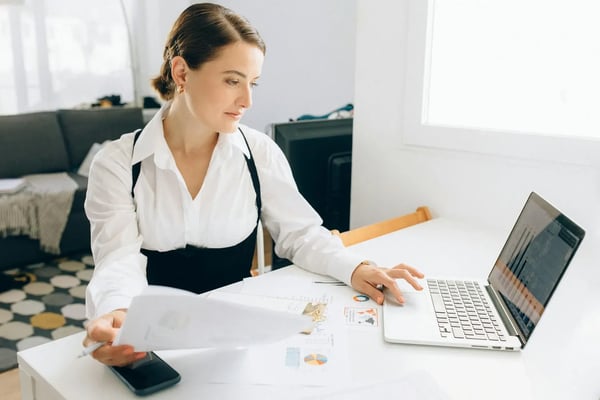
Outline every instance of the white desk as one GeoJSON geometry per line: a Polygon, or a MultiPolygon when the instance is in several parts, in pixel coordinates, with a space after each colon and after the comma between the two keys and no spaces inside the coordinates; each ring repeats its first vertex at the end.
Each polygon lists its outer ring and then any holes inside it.
{"type": "MultiPolygon", "coordinates": [[[[450,399],[600,399],[600,290],[600,267],[593,251],[594,244],[585,241],[574,259],[525,349],[515,353],[391,344],[383,342],[380,327],[367,330],[352,330],[349,334],[351,374],[348,378],[348,385],[407,378],[413,374],[429,377],[450,399]]],[[[443,219],[434,220],[356,245],[355,249],[384,265],[404,262],[418,267],[426,273],[441,275],[455,270],[466,277],[485,278],[495,260],[508,233],[484,231],[443,219]]],[[[18,353],[23,399],[136,399],[108,369],[90,358],[77,359],[76,355],[81,351],[81,333],[18,353]]],[[[245,399],[294,398],[301,394],[315,394],[314,389],[261,385],[198,384],[194,382],[194,357],[199,355],[193,352],[160,352],[161,356],[182,374],[182,382],[151,397],[163,399],[245,399]]],[[[267,274],[275,282],[281,276],[297,276],[301,279],[312,279],[312,275],[294,266],[267,274]]],[[[390,393],[391,398],[401,398],[402,393],[390,393]]],[[[334,291],[351,290],[345,287],[330,288],[334,291]]]]}

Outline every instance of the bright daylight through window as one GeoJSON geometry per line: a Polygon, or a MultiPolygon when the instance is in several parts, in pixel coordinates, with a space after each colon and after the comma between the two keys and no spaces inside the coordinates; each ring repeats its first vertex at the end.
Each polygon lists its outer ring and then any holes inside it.
{"type": "Polygon", "coordinates": [[[433,126],[519,132],[600,139],[600,22],[600,2],[595,0],[439,0],[430,2],[422,114],[422,124],[433,126]]]}
{"type": "Polygon", "coordinates": [[[118,94],[125,103],[134,99],[127,30],[121,6],[118,0],[95,2],[75,0],[48,1],[38,0],[12,0],[0,2],[0,114],[11,114],[60,108],[73,108],[85,103],[89,104],[106,95],[118,94]]]}

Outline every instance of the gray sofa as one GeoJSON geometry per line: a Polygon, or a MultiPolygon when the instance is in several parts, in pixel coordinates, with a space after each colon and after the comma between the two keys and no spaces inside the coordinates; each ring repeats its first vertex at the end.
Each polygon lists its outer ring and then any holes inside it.
{"type": "MultiPolygon", "coordinates": [[[[4,116],[0,116],[0,178],[15,178],[23,175],[62,172],[66,172],[78,184],[72,206],[60,244],[61,255],[90,250],[89,224],[84,212],[84,203],[87,186],[87,178],[76,173],[79,167],[93,144],[120,137],[124,133],[143,127],[143,117],[141,108],[112,108],[108,109],[73,110],[63,110],[4,116]]],[[[57,256],[40,250],[39,241],[23,236],[0,237],[0,271],[10,268],[38,262],[57,256]]]]}

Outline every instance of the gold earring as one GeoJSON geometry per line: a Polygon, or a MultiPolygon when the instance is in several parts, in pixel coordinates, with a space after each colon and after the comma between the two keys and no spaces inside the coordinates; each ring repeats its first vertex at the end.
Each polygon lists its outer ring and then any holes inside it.
{"type": "Polygon", "coordinates": [[[177,93],[181,94],[182,93],[184,92],[184,88],[183,85],[179,85],[177,88],[177,93]]]}

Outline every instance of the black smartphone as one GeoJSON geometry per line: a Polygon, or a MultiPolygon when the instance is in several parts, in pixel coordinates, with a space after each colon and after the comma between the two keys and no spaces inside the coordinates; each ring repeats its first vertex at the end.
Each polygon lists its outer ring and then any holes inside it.
{"type": "Polygon", "coordinates": [[[145,358],[125,366],[121,367],[109,367],[125,384],[128,388],[136,394],[141,396],[150,394],[173,385],[180,381],[180,374],[167,363],[159,357],[153,352],[148,352],[145,358]]]}

